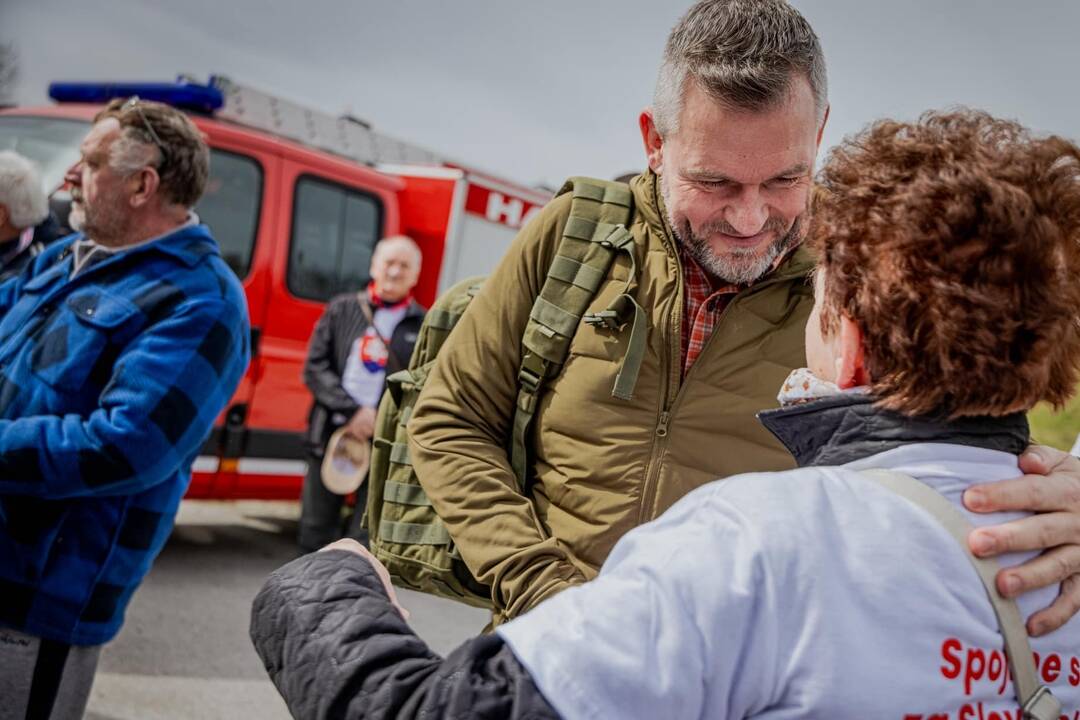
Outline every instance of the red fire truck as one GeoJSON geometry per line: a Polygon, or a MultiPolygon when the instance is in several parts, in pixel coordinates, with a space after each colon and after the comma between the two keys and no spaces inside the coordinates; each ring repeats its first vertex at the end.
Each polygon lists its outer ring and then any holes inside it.
{"type": "Polygon", "coordinates": [[[365,286],[373,246],[380,238],[403,232],[417,240],[425,256],[416,296],[428,306],[440,290],[465,277],[490,272],[519,227],[550,198],[550,194],[485,174],[437,153],[378,132],[356,118],[331,116],[215,76],[205,85],[182,77],[175,83],[53,83],[49,92],[56,105],[0,110],[0,149],[13,149],[39,163],[62,218],[70,201],[61,185],[64,172],[78,157],[78,146],[97,110],[111,98],[133,96],[168,103],[189,113],[211,146],[211,179],[196,211],[220,243],[222,255],[243,282],[250,311],[253,357],[247,373],[195,463],[189,498],[296,498],[306,469],[300,444],[312,398],[300,379],[308,338],[329,297],[365,286]]]}

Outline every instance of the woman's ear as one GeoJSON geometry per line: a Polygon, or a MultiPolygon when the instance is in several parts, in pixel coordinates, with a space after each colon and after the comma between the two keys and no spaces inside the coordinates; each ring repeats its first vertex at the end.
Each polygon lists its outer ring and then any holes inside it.
{"type": "Polygon", "coordinates": [[[839,319],[839,354],[836,360],[836,385],[842,389],[848,389],[869,384],[870,377],[865,365],[865,347],[863,335],[858,325],[849,317],[841,313],[839,319]]]}

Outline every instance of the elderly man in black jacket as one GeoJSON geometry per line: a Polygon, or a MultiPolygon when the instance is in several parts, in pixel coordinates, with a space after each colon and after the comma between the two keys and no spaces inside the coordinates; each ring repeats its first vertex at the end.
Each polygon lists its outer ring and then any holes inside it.
{"type": "MultiPolygon", "coordinates": [[[[383,239],[376,245],[371,264],[369,285],[363,291],[336,296],[328,305],[312,335],[302,378],[314,397],[308,428],[308,472],[304,482],[298,540],[301,553],[311,552],[341,537],[343,496],[330,492],[321,481],[321,462],[331,435],[340,427],[356,439],[369,443],[373,434],[375,417],[386,375],[407,367],[425,311],[410,295],[419,277],[422,254],[414,241],[403,235],[383,239]]],[[[366,483],[357,490],[356,507],[345,534],[366,544],[366,531],[359,526],[366,499],[366,483]]]]}

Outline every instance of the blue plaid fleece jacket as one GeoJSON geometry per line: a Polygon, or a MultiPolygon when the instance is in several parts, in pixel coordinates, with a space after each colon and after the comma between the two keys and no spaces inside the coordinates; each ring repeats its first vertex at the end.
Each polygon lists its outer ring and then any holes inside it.
{"type": "Polygon", "coordinates": [[[249,361],[249,332],[245,295],[204,225],[193,225],[83,268],[73,279],[71,246],[79,234],[53,244],[22,275],[0,285],[0,624],[35,636],[78,645],[96,645],[110,640],[119,630],[128,601],[167,539],[181,498],[190,482],[190,468],[216,417],[232,395],[249,361]]]}

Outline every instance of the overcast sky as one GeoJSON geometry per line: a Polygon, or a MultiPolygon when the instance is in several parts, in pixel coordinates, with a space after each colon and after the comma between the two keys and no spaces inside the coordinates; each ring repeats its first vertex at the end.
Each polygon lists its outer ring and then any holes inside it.
{"type": "MultiPolygon", "coordinates": [[[[611,176],[644,167],[636,116],[649,101],[662,48],[670,27],[690,3],[629,0],[456,0],[319,0],[273,4],[259,0],[0,0],[0,40],[15,43],[21,68],[14,99],[23,103],[45,103],[47,83],[59,79],[167,80],[182,72],[204,77],[213,72],[335,113],[350,111],[380,129],[522,182],[557,185],[568,175],[611,176]]],[[[911,118],[927,108],[966,104],[1017,119],[1034,128],[1080,139],[1080,0],[1030,0],[1024,3],[978,0],[794,0],[821,37],[829,68],[832,115],[823,143],[826,147],[873,119],[885,116],[911,118]]]]}

